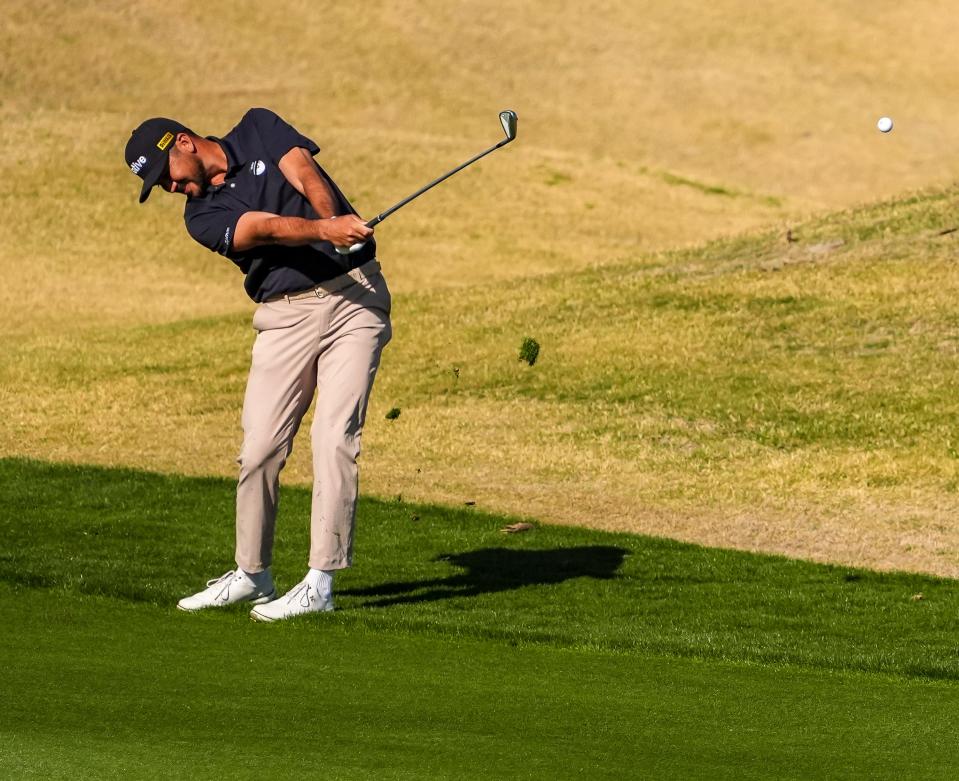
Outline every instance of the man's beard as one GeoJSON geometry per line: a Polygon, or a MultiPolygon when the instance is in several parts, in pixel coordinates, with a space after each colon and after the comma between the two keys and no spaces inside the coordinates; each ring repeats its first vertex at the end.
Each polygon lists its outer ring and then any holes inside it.
{"type": "Polygon", "coordinates": [[[209,186],[209,175],[207,169],[202,160],[196,159],[196,166],[195,177],[191,177],[191,181],[197,185],[199,191],[197,197],[201,197],[206,194],[209,186]]]}

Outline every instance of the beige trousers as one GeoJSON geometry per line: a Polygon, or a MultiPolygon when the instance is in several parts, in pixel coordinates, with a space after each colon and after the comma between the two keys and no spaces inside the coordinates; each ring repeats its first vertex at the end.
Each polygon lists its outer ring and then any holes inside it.
{"type": "Polygon", "coordinates": [[[271,566],[280,472],[292,450],[293,439],[315,395],[316,403],[311,433],[314,477],[312,497],[310,567],[329,571],[351,566],[358,481],[357,461],[367,404],[382,350],[391,338],[390,312],[391,296],[375,261],[351,276],[329,281],[312,295],[259,304],[252,322],[257,334],[242,412],[243,442],[238,461],[240,468],[236,508],[236,565],[252,574],[271,566]]]}

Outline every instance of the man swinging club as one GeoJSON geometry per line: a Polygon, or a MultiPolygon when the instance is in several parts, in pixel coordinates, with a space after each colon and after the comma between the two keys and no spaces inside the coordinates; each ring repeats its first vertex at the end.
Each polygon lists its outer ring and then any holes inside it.
{"type": "Polygon", "coordinates": [[[242,414],[243,439],[236,502],[236,568],[208,582],[206,588],[179,601],[180,610],[191,611],[243,602],[253,603],[252,618],[266,622],[333,609],[333,574],[351,565],[361,434],[369,396],[382,351],[391,338],[390,294],[377,263],[373,235],[332,180],[313,158],[320,148],[271,111],[255,107],[224,137],[202,137],[172,119],[151,118],[134,130],[124,152],[127,166],[142,179],[141,204],[155,186],[187,197],[184,216],[188,233],[199,243],[233,261],[245,275],[244,288],[257,305],[253,320],[256,337],[242,414]],[[278,599],[270,570],[280,473],[291,451],[293,439],[315,393],[317,398],[311,433],[314,471],[309,569],[303,581],[278,599]],[[336,249],[363,243],[353,254],[338,254],[336,249]]]}

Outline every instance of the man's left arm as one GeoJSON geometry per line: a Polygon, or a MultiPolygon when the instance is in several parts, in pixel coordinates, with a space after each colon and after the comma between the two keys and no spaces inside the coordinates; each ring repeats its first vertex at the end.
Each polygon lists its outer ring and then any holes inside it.
{"type": "Polygon", "coordinates": [[[278,160],[278,167],[290,184],[302,195],[306,198],[321,219],[326,219],[336,216],[333,194],[328,184],[320,173],[312,156],[308,150],[302,147],[293,147],[278,160]]]}
{"type": "Polygon", "coordinates": [[[244,117],[243,121],[251,124],[259,137],[267,157],[277,164],[286,179],[311,205],[321,220],[337,216],[335,196],[330,186],[321,174],[313,156],[320,151],[319,146],[271,110],[262,107],[250,109],[244,117]]]}

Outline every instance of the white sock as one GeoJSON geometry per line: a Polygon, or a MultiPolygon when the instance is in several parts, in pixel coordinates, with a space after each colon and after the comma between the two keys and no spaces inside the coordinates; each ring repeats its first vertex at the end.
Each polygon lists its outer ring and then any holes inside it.
{"type": "Polygon", "coordinates": [[[334,571],[327,571],[310,568],[305,579],[313,587],[324,597],[328,597],[332,595],[334,571]]]}

